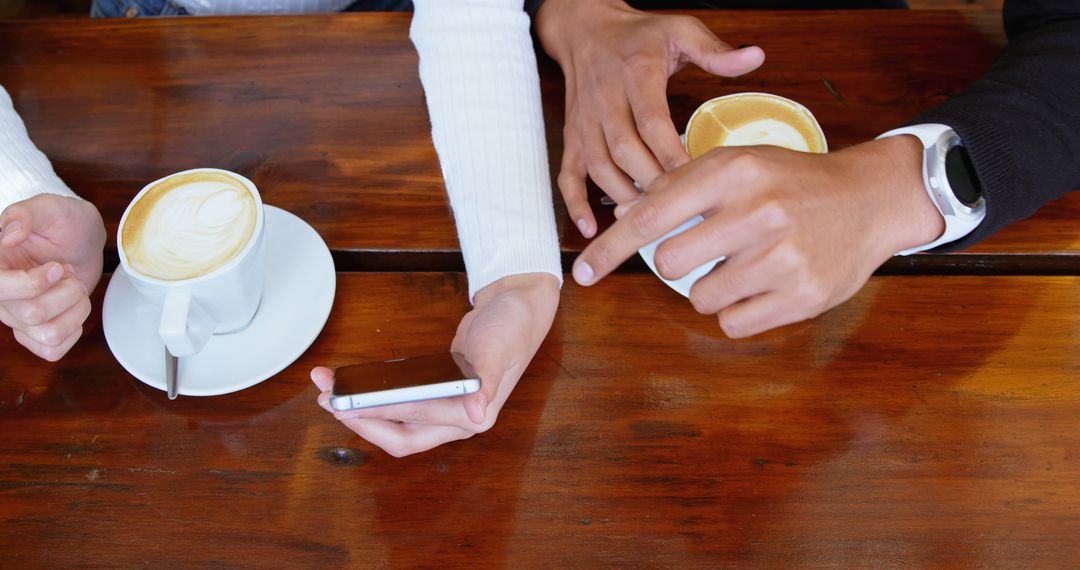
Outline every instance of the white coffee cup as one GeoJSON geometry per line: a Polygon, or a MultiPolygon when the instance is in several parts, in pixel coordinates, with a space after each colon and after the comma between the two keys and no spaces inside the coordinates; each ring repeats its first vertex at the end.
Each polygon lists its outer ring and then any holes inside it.
{"type": "Polygon", "coordinates": [[[123,214],[116,235],[121,266],[138,292],[162,311],[158,333],[171,354],[178,357],[190,356],[199,352],[213,334],[226,334],[244,329],[255,315],[261,298],[264,276],[264,255],[262,249],[265,232],[264,208],[255,184],[243,176],[219,169],[201,168],[176,173],[148,184],[136,195],[123,214]]]}
{"type": "Polygon", "coordinates": [[[664,283],[685,297],[689,297],[691,289],[696,282],[713,270],[718,263],[724,260],[727,256],[720,256],[694,269],[679,279],[667,279],[661,275],[655,264],[656,249],[666,240],[684,232],[704,221],[702,215],[697,215],[660,238],[639,249],[639,254],[653,273],[657,275],[664,283]]]}
{"type": "MultiPolygon", "coordinates": [[[[712,112],[728,105],[745,107],[736,112],[752,118],[748,128],[730,130],[728,139],[723,141],[711,141],[704,145],[703,151],[719,146],[742,146],[756,144],[768,144],[806,152],[827,152],[827,143],[819,125],[811,112],[801,104],[786,98],[767,93],[748,92],[732,94],[711,99],[697,108],[688,121],[686,130],[682,136],[683,144],[695,159],[696,145],[689,144],[687,137],[700,114],[712,112]]],[[[656,249],[666,240],[684,232],[704,221],[704,216],[696,215],[669,233],[639,249],[639,254],[651,270],[670,287],[685,297],[689,297],[693,284],[712,271],[727,256],[720,256],[698,267],[679,279],[667,279],[660,275],[655,264],[656,249]]]]}

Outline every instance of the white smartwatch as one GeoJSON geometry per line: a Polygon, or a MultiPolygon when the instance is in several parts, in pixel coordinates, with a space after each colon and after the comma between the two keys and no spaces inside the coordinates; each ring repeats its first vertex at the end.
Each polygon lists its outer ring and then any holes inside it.
{"type": "Polygon", "coordinates": [[[922,172],[925,188],[933,203],[944,218],[945,230],[937,239],[927,244],[902,251],[895,255],[908,255],[958,240],[972,232],[985,218],[986,208],[982,190],[972,164],[959,136],[951,127],[941,124],[921,124],[891,130],[877,137],[877,139],[905,134],[917,137],[924,146],[922,172]]]}

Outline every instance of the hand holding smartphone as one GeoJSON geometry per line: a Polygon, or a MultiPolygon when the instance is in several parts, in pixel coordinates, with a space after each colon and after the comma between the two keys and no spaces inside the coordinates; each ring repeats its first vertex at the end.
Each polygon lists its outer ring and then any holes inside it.
{"type": "Polygon", "coordinates": [[[442,398],[461,396],[478,392],[481,386],[480,377],[461,354],[453,352],[397,359],[385,361],[343,366],[337,369],[330,402],[334,409],[340,411],[442,398]]]}

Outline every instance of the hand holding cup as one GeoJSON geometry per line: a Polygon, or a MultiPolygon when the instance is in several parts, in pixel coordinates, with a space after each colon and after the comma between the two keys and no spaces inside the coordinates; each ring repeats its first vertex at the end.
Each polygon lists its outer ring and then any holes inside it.
{"type": "MultiPolygon", "coordinates": [[[[675,171],[661,176],[632,208],[623,210],[620,220],[585,249],[574,264],[573,275],[580,285],[593,285],[640,248],[664,238],[654,249],[653,268],[666,281],[677,282],[704,264],[712,264],[723,255],[724,261],[688,287],[689,299],[698,312],[717,315],[721,327],[730,337],[742,337],[813,317],[849,298],[863,285],[875,269],[897,251],[931,240],[940,233],[940,216],[926,197],[921,178],[921,146],[911,137],[892,137],[825,154],[791,150],[769,144],[711,148],[675,171]],[[671,238],[670,232],[698,215],[702,222],[671,238]]],[[[779,116],[756,117],[749,111],[752,121],[736,121],[727,114],[709,113],[717,128],[700,131],[721,137],[721,143],[734,134],[742,141],[755,139],[753,124],[766,126],[779,116]]],[[[693,122],[688,130],[688,146],[694,156],[696,132],[693,122]]],[[[799,131],[797,124],[787,123],[791,130],[799,131]]]]}

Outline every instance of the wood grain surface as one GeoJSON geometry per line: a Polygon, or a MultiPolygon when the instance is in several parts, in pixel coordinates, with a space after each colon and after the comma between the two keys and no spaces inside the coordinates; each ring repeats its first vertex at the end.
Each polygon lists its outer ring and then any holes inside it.
{"type": "Polygon", "coordinates": [[[330,365],[445,349],[466,305],[461,274],[340,274],[336,308],[320,338],[298,362],[259,386],[229,396],[170,400],[128,376],[110,355],[97,324],[57,366],[44,365],[3,335],[0,349],[0,545],[5,567],[359,567],[463,565],[517,567],[665,566],[670,567],[1075,567],[1080,557],[1080,461],[1075,450],[1080,446],[1080,277],[878,277],[853,299],[819,319],[735,342],[650,275],[617,275],[590,290],[568,285],[552,332],[490,432],[416,456],[395,460],[356,438],[317,406],[307,372],[314,364],[330,365]]]}
{"type": "MultiPolygon", "coordinates": [[[[0,22],[0,81],[11,93],[33,136],[71,186],[100,206],[112,230],[128,200],[147,182],[177,170],[204,165],[231,169],[253,178],[268,202],[300,215],[324,235],[343,269],[461,268],[458,246],[430,136],[414,51],[407,38],[408,14],[347,14],[280,18],[190,18],[118,20],[52,20],[0,22]]],[[[818,116],[834,150],[863,141],[946,99],[984,72],[1003,39],[997,14],[928,11],[772,12],[697,12],[718,35],[733,45],[758,44],[768,53],[762,69],[738,79],[715,78],[691,66],[674,77],[668,90],[674,120],[681,125],[703,100],[738,91],[769,91],[802,101],[818,116]]],[[[1068,195],[1027,221],[1020,222],[970,251],[980,254],[1038,254],[1042,257],[948,258],[957,267],[976,267],[994,262],[1012,272],[1074,273],[1080,270],[1075,220],[1080,218],[1080,196],[1068,195]]],[[[542,86],[552,163],[560,157],[564,86],[556,64],[542,61],[542,86]]],[[[556,199],[559,229],[565,252],[579,252],[586,243],[568,221],[560,199],[556,199]]],[[[893,262],[886,270],[901,273],[918,260],[893,262]]],[[[935,271],[942,261],[928,260],[924,270],[935,271]]]]}
{"type": "MultiPolygon", "coordinates": [[[[465,276],[452,272],[376,272],[459,267],[456,240],[430,136],[405,16],[371,14],[274,18],[0,22],[0,83],[10,91],[33,136],[73,188],[100,206],[111,232],[127,202],[145,182],[194,165],[229,168],[254,178],[267,202],[302,215],[328,241],[341,272],[334,311],[319,338],[298,361],[267,381],[234,395],[173,400],[132,378],[108,351],[100,326],[101,283],[84,337],[60,363],[46,364],[0,334],[0,567],[384,567],[388,566],[947,567],[1075,567],[1080,561],[1080,463],[1075,452],[1080,443],[1080,276],[876,276],[855,298],[817,319],[744,340],[732,340],[652,276],[619,274],[588,290],[567,282],[554,328],[490,432],[413,457],[396,460],[360,440],[317,406],[309,368],[445,350],[467,305],[465,276]]],[[[1002,39],[990,14],[938,12],[701,13],[709,26],[730,43],[764,46],[769,62],[757,73],[730,81],[689,69],[675,77],[669,93],[675,120],[682,123],[699,102],[730,91],[767,90],[800,100],[818,115],[835,149],[865,140],[947,97],[984,71],[1002,39]]],[[[914,256],[885,266],[892,273],[1075,273],[1080,270],[1076,230],[1080,198],[1070,195],[965,254],[914,256]]],[[[552,157],[560,153],[561,77],[551,62],[542,63],[542,84],[552,157]]],[[[557,206],[566,258],[585,246],[557,206]]]]}

